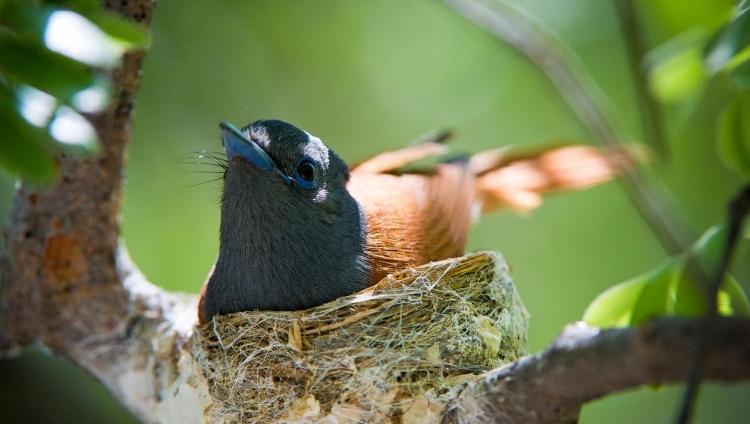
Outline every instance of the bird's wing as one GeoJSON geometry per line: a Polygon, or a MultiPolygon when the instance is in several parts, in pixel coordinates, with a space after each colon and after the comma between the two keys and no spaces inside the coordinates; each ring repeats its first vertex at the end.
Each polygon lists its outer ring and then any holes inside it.
{"type": "Polygon", "coordinates": [[[434,156],[442,155],[448,152],[447,147],[443,144],[435,142],[426,142],[400,149],[381,153],[360,163],[351,166],[350,172],[353,174],[379,174],[393,172],[411,163],[434,156]]]}
{"type": "Polygon", "coordinates": [[[372,283],[376,283],[388,274],[436,260],[462,255],[472,220],[471,213],[474,200],[474,177],[467,162],[463,164],[447,163],[437,165],[430,174],[403,173],[399,175],[383,173],[374,174],[352,173],[347,188],[360,205],[368,223],[367,247],[368,259],[373,270],[372,283]]]}
{"type": "Polygon", "coordinates": [[[450,257],[463,255],[469,231],[477,216],[473,213],[478,207],[475,188],[476,178],[467,161],[454,162],[437,164],[434,175],[427,181],[427,196],[423,205],[423,231],[428,239],[435,240],[430,246],[426,246],[425,255],[429,261],[439,260],[450,257]]]}

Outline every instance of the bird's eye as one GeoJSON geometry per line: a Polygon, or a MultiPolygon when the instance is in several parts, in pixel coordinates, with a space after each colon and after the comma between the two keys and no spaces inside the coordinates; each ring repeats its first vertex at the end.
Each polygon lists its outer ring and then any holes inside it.
{"type": "Polygon", "coordinates": [[[295,181],[303,188],[308,189],[315,188],[317,184],[317,170],[314,161],[310,158],[305,156],[298,161],[295,167],[295,181]]]}

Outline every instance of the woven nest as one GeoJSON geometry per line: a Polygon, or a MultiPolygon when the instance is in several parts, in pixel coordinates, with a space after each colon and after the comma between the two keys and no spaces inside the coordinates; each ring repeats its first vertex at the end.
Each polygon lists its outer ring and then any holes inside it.
{"type": "Polygon", "coordinates": [[[197,328],[198,359],[209,382],[213,403],[209,418],[214,422],[384,422],[407,423],[436,421],[444,404],[455,395],[465,382],[475,380],[477,374],[516,359],[527,352],[526,340],[528,315],[511,281],[507,264],[498,253],[484,252],[430,264],[391,275],[365,291],[304,311],[254,311],[214,317],[213,323],[197,328]]]}

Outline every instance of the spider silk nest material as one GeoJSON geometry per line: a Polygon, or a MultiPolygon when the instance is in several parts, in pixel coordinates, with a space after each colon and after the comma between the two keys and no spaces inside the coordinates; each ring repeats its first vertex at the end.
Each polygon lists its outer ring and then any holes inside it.
{"type": "Polygon", "coordinates": [[[512,361],[527,353],[527,313],[512,283],[507,264],[499,253],[483,252],[425,265],[390,275],[369,289],[308,310],[298,311],[253,311],[214,317],[213,322],[198,327],[195,338],[199,348],[197,358],[209,383],[213,404],[208,416],[211,422],[312,422],[329,423],[362,422],[415,423],[436,422],[445,403],[455,396],[465,383],[476,379],[477,374],[512,361]]]}

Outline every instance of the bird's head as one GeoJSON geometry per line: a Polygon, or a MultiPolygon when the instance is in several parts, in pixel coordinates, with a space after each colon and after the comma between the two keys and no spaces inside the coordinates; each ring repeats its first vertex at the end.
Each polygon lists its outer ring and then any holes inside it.
{"type": "Polygon", "coordinates": [[[233,185],[236,179],[250,191],[255,201],[266,204],[280,199],[284,203],[306,203],[322,214],[335,214],[340,211],[339,192],[344,191],[349,174],[345,163],[317,138],[288,123],[277,120],[259,120],[239,130],[226,121],[221,122],[222,139],[228,162],[225,177],[225,184],[233,185]]]}
{"type": "Polygon", "coordinates": [[[293,310],[310,308],[366,287],[368,269],[363,258],[366,224],[357,203],[345,188],[349,175],[347,165],[317,138],[287,123],[276,120],[259,120],[239,130],[227,122],[221,122],[222,140],[227,157],[221,204],[220,248],[219,257],[201,302],[201,316],[202,322],[217,313],[227,313],[254,309],[293,310]]]}

